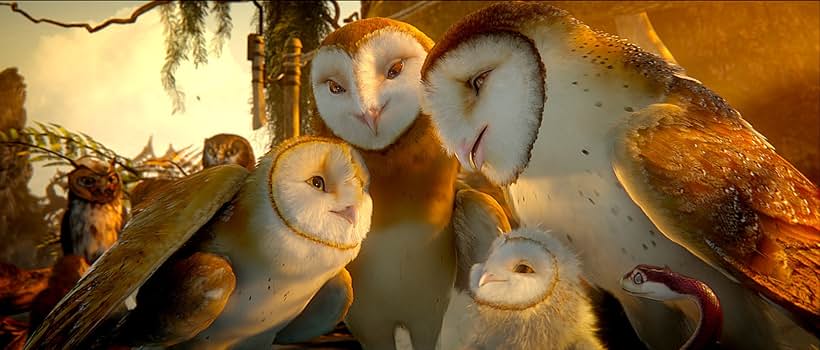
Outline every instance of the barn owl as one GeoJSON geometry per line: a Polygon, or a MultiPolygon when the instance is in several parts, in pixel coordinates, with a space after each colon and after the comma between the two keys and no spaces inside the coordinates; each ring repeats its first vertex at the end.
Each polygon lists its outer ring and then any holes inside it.
{"type": "Polygon", "coordinates": [[[347,145],[332,139],[304,137],[286,141],[269,152],[252,172],[236,165],[216,166],[175,181],[168,191],[152,197],[134,209],[135,213],[123,231],[121,240],[108,251],[61,301],[32,335],[27,348],[61,348],[85,347],[103,338],[109,343],[128,346],[184,346],[199,349],[224,349],[230,347],[260,348],[260,344],[283,343],[304,341],[332,330],[343,317],[351,303],[350,278],[344,267],[355,257],[370,227],[372,202],[367,190],[369,185],[368,172],[359,154],[347,145]],[[120,319],[110,320],[112,313],[120,313],[124,300],[137,290],[136,307],[120,319]],[[105,325],[113,325],[112,329],[93,330],[106,319],[105,325]]]}
{"type": "Polygon", "coordinates": [[[442,334],[441,348],[496,349],[646,349],[625,315],[622,306],[612,294],[588,282],[582,274],[581,264],[575,254],[553,237],[553,233],[534,228],[511,228],[503,206],[488,194],[470,188],[457,191],[453,223],[456,239],[458,264],[456,289],[461,293],[452,299],[445,321],[449,334],[442,334]]]}
{"type": "Polygon", "coordinates": [[[83,256],[90,265],[109,248],[115,243],[126,218],[126,212],[123,207],[122,198],[122,184],[119,175],[112,165],[90,157],[84,157],[75,162],[77,167],[68,174],[68,209],[64,212],[61,224],[61,234],[60,239],[64,255],[76,255],[83,256]]]}
{"type": "Polygon", "coordinates": [[[384,18],[368,18],[345,25],[326,37],[311,63],[311,81],[319,117],[314,128],[321,135],[339,137],[360,150],[372,176],[371,194],[374,202],[373,225],[359,255],[349,267],[356,296],[345,323],[366,349],[394,349],[394,328],[407,329],[415,349],[431,349],[435,347],[453,283],[455,267],[453,237],[449,227],[458,162],[442,150],[429,116],[420,113],[419,101],[421,90],[419,71],[432,42],[427,36],[408,24],[384,18]]]}
{"type": "Polygon", "coordinates": [[[777,348],[781,342],[801,349],[819,341],[796,327],[793,320],[816,333],[820,310],[820,258],[820,190],[784,159],[726,101],[694,79],[685,77],[663,60],[613,36],[592,30],[564,11],[542,3],[497,3],[470,15],[452,26],[429,54],[422,70],[425,112],[430,113],[445,147],[458,157],[464,167],[484,173],[492,182],[507,186],[515,216],[525,226],[543,224],[567,234],[562,240],[580,254],[587,275],[596,283],[620,297],[641,335],[653,348],[668,348],[670,337],[685,338],[678,319],[660,305],[628,297],[618,286],[618,275],[640,263],[664,265],[709,284],[721,298],[726,323],[721,343],[734,348],[777,348]],[[791,311],[791,320],[767,300],[791,311]]]}
{"type": "Polygon", "coordinates": [[[546,232],[530,229],[518,229],[496,239],[491,247],[486,261],[473,266],[470,275],[470,292],[474,304],[468,309],[476,319],[470,346],[479,349],[605,349],[597,334],[597,322],[591,302],[586,296],[580,278],[581,270],[579,261],[572,252],[546,232]]]}
{"type": "Polygon", "coordinates": [[[251,172],[256,162],[251,144],[244,138],[237,135],[223,133],[215,135],[209,138],[205,139],[202,155],[202,164],[203,168],[208,168],[216,165],[227,164],[237,164],[246,168],[251,172]]]}

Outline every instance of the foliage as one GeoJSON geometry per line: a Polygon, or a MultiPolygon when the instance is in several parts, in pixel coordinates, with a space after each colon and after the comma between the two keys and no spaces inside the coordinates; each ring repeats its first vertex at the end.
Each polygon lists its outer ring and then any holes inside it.
{"type": "MultiPolygon", "coordinates": [[[[317,48],[322,40],[330,31],[338,18],[338,5],[333,1],[310,0],[310,1],[262,1],[266,65],[266,103],[268,120],[279,120],[283,103],[283,94],[277,78],[282,71],[281,62],[285,43],[289,37],[298,37],[303,43],[302,53],[307,53],[317,48]]],[[[184,110],[184,94],[177,85],[174,74],[181,62],[189,60],[189,55],[193,55],[193,62],[196,66],[207,63],[204,34],[205,30],[205,20],[209,13],[215,15],[218,27],[211,43],[212,54],[219,54],[226,39],[230,37],[232,26],[229,3],[225,1],[212,1],[210,9],[205,1],[174,1],[160,7],[162,22],[165,28],[166,42],[166,57],[162,72],[163,86],[172,98],[174,106],[174,113],[184,110]]],[[[300,100],[302,115],[302,133],[310,133],[308,120],[312,117],[313,110],[310,100],[309,64],[302,67],[302,86],[300,100]]],[[[268,123],[270,134],[275,136],[276,123],[268,123]]],[[[259,17],[258,12],[254,17],[258,25],[259,17]]],[[[280,140],[271,140],[271,144],[276,144],[280,140]]]]}
{"type": "Polygon", "coordinates": [[[220,55],[225,42],[229,38],[232,27],[230,12],[230,7],[227,1],[212,1],[212,8],[208,7],[207,1],[199,1],[187,0],[185,1],[176,1],[160,6],[160,17],[163,24],[166,37],[166,58],[161,72],[163,86],[172,98],[173,106],[173,113],[184,111],[184,94],[176,84],[175,73],[180,63],[189,59],[189,54],[193,56],[193,61],[196,66],[207,63],[207,55],[205,35],[205,21],[210,11],[214,14],[217,21],[217,29],[211,43],[212,52],[216,55],[220,55]]]}
{"type": "MultiPolygon", "coordinates": [[[[283,71],[281,63],[286,41],[291,37],[298,37],[302,43],[302,54],[307,53],[318,48],[322,40],[332,29],[331,25],[326,18],[339,17],[331,15],[332,1],[317,1],[280,1],[263,3],[265,25],[264,29],[266,65],[267,75],[266,83],[267,99],[266,103],[269,120],[280,120],[279,116],[282,114],[283,94],[277,79],[283,71]]],[[[300,104],[302,133],[312,133],[307,127],[313,112],[309,65],[303,57],[302,63],[300,99],[300,104]]],[[[268,123],[270,134],[275,135],[276,123],[268,123]]],[[[282,140],[272,140],[273,146],[282,140]]]]}
{"type": "Polygon", "coordinates": [[[198,169],[199,165],[197,160],[198,154],[189,146],[177,151],[172,147],[161,157],[154,156],[150,141],[143,151],[135,160],[120,155],[100,143],[84,133],[74,133],[57,124],[48,124],[36,123],[37,127],[27,127],[21,130],[10,129],[5,133],[0,131],[0,144],[24,146],[25,150],[18,152],[19,156],[31,155],[30,162],[46,162],[43,166],[76,166],[76,160],[86,156],[90,156],[119,165],[119,169],[124,185],[129,186],[142,179],[155,177],[170,178],[184,176],[198,169]]]}

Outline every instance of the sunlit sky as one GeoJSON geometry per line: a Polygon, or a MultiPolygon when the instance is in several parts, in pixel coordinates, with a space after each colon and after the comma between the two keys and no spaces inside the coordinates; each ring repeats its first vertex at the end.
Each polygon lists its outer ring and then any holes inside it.
{"type": "MultiPolygon", "coordinates": [[[[263,131],[254,132],[251,127],[251,62],[246,59],[246,36],[257,29],[250,24],[255,8],[251,2],[232,3],[233,30],[220,58],[210,54],[208,64],[197,68],[190,62],[182,63],[176,74],[178,84],[186,95],[185,112],[172,115],[172,103],[162,86],[160,73],[165,55],[163,27],[157,9],[141,16],[134,24],[110,26],[103,30],[92,34],[81,28],[66,29],[43,23],[34,24],[3,5],[0,9],[0,71],[16,66],[27,84],[26,108],[29,127],[35,121],[60,124],[70,130],[86,133],[121,155],[132,157],[138,154],[152,135],[155,153],[162,155],[170,143],[177,149],[190,144],[200,148],[204,139],[218,133],[232,133],[244,136],[250,140],[257,155],[262,155],[267,138],[263,131]]],[[[44,17],[64,22],[83,22],[97,24],[111,17],[128,17],[134,9],[145,3],[131,1],[83,2],[21,1],[18,5],[36,18],[44,17]]],[[[46,185],[54,173],[54,168],[43,168],[35,163],[34,176],[29,185],[35,195],[43,196],[46,185]]],[[[341,19],[360,9],[359,1],[340,1],[341,19]]],[[[211,36],[216,27],[213,20],[209,18],[207,38],[211,36]]]]}

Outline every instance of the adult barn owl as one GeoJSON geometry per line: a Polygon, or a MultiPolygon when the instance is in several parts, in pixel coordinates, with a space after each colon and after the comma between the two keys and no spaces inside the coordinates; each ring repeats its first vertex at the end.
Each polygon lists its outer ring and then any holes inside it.
{"type": "Polygon", "coordinates": [[[408,24],[384,18],[369,18],[345,25],[325,38],[312,62],[311,79],[318,115],[316,128],[321,135],[341,138],[360,150],[373,179],[370,190],[374,203],[372,227],[359,255],[349,266],[356,295],[346,321],[351,331],[366,349],[394,349],[394,328],[401,326],[409,331],[415,349],[434,349],[453,284],[455,267],[452,231],[449,227],[458,162],[442,149],[429,116],[420,113],[420,68],[433,42],[425,35],[408,24]]]}
{"type": "Polygon", "coordinates": [[[166,192],[153,196],[136,208],[119,241],[108,251],[61,301],[32,335],[26,348],[86,348],[103,337],[107,343],[130,346],[171,346],[177,344],[199,349],[224,349],[228,347],[259,348],[260,344],[302,342],[332,330],[345,314],[352,298],[349,277],[344,268],[356,255],[369,229],[372,204],[368,191],[368,172],[358,153],[347,145],[335,140],[309,137],[289,140],[269,152],[252,172],[236,165],[216,166],[175,181],[166,192]],[[120,319],[111,319],[112,314],[120,314],[124,300],[137,290],[136,307],[120,319]],[[114,328],[91,332],[104,321],[114,328]]]}
{"type": "Polygon", "coordinates": [[[429,54],[421,73],[425,90],[425,111],[431,114],[446,149],[457,155],[463,166],[482,172],[496,184],[507,185],[515,215],[525,227],[541,224],[569,235],[562,240],[579,252],[587,275],[597,284],[617,294],[644,339],[654,348],[668,348],[670,337],[685,338],[677,317],[672,317],[662,306],[627,297],[618,284],[619,276],[639,263],[665,266],[709,284],[720,297],[726,322],[721,343],[732,348],[776,348],[784,343],[801,349],[819,341],[793,325],[792,320],[817,333],[820,307],[820,190],[781,157],[727,102],[695,80],[681,76],[663,60],[613,36],[591,30],[564,11],[544,3],[497,3],[470,15],[453,25],[429,54]],[[759,295],[790,311],[791,320],[759,295]]]}

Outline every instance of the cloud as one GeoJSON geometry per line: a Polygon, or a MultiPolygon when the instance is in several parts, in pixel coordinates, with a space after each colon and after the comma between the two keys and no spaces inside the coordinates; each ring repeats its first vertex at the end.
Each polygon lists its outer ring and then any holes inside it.
{"type": "MultiPolygon", "coordinates": [[[[250,139],[258,156],[263,154],[265,137],[251,132],[250,104],[250,62],[227,46],[219,59],[210,55],[208,64],[195,69],[192,63],[183,63],[177,71],[177,81],[186,95],[186,112],[171,115],[172,103],[161,84],[160,73],[165,54],[163,29],[157,10],[142,16],[137,23],[125,26],[112,27],[92,35],[80,30],[65,30],[53,35],[41,37],[30,61],[19,66],[28,86],[27,110],[30,121],[51,122],[60,124],[71,130],[84,132],[124,156],[136,156],[152,134],[156,152],[163,152],[170,142],[177,148],[191,144],[199,148],[205,138],[217,133],[235,133],[250,139]]],[[[54,169],[35,167],[35,177],[29,185],[35,194],[41,195],[54,169]]],[[[237,31],[245,25],[234,27],[233,40],[245,40],[245,34],[237,31]]],[[[114,16],[127,16],[133,10],[129,7],[121,10],[114,16]]],[[[248,20],[235,15],[234,20],[237,24],[248,20]]]]}

